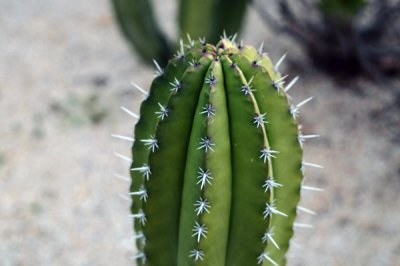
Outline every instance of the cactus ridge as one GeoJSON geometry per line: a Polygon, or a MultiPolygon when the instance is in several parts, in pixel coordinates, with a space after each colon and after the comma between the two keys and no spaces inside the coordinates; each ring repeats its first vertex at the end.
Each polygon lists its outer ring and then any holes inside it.
{"type": "MultiPolygon", "coordinates": [[[[286,263],[285,254],[289,246],[297,210],[313,212],[303,207],[298,207],[303,176],[302,145],[304,141],[318,135],[302,135],[297,124],[298,109],[309,100],[293,106],[284,86],[284,79],[278,71],[281,59],[275,67],[264,53],[242,43],[238,45],[231,39],[222,37],[220,42],[215,46],[192,40],[185,46],[182,42],[178,52],[153,82],[149,93],[141,106],[139,119],[135,127],[135,140],[132,150],[133,158],[130,170],[132,180],[130,194],[133,200],[131,208],[134,223],[136,244],[139,252],[135,257],[139,265],[216,265],[282,265],[286,263]]],[[[287,86],[293,86],[297,78],[287,86]]],[[[305,187],[310,190],[318,188],[305,187]]]]}

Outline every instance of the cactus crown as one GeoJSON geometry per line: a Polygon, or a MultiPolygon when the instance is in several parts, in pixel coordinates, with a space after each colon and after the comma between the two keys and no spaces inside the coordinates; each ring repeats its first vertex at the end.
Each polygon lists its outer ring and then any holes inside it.
{"type": "Polygon", "coordinates": [[[231,39],[225,37],[215,46],[199,41],[190,41],[187,46],[182,45],[175,58],[169,61],[165,71],[159,69],[158,75],[153,82],[148,96],[141,106],[140,118],[135,127],[132,164],[130,169],[132,178],[131,193],[133,200],[131,209],[139,252],[136,257],[138,265],[210,265],[215,266],[232,265],[285,265],[285,256],[293,230],[302,181],[302,142],[308,136],[301,136],[296,119],[298,109],[304,102],[296,106],[292,104],[287,92],[293,83],[284,87],[284,79],[277,70],[279,63],[274,67],[266,54],[242,43],[238,45],[231,39]]]}

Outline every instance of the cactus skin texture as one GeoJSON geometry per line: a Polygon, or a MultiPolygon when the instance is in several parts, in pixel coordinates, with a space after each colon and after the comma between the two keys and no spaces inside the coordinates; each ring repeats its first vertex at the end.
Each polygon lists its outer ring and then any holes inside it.
{"type": "Polygon", "coordinates": [[[165,70],[152,83],[149,95],[141,105],[140,116],[134,131],[135,141],[132,149],[133,159],[130,171],[132,179],[131,192],[133,201],[131,209],[134,223],[138,252],[136,257],[138,265],[171,266],[205,265],[216,266],[286,265],[285,255],[289,247],[289,241],[293,234],[293,227],[303,179],[301,137],[296,117],[298,108],[293,105],[283,86],[283,79],[266,55],[250,46],[237,45],[234,40],[223,37],[216,46],[197,41],[183,47],[174,59],[170,60],[165,70]]]}

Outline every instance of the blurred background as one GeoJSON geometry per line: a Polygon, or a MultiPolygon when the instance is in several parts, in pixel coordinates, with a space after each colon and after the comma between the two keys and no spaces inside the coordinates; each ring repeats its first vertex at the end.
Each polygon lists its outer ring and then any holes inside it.
{"type": "MultiPolygon", "coordinates": [[[[132,221],[128,218],[130,202],[119,196],[128,194],[129,182],[113,177],[113,172],[128,175],[129,164],[114,156],[114,152],[129,156],[130,144],[110,138],[112,133],[130,135],[135,121],[119,109],[122,105],[137,112],[143,96],[130,84],[131,80],[147,90],[154,75],[154,69],[142,53],[136,53],[119,28],[114,18],[112,3],[106,0],[66,1],[39,0],[23,1],[0,0],[0,266],[33,265],[134,265],[135,248],[132,239],[132,221]]],[[[316,5],[306,0],[289,4],[284,1],[259,0],[248,6],[239,38],[256,47],[264,41],[264,49],[275,62],[286,52],[288,56],[279,69],[291,79],[298,75],[302,76],[291,93],[296,103],[312,95],[317,98],[302,109],[301,120],[304,132],[322,134],[320,139],[306,141],[304,160],[324,165],[324,169],[307,169],[305,184],[322,188],[324,192],[304,191],[301,205],[316,211],[319,215],[313,216],[301,213],[297,222],[313,224],[313,229],[298,228],[288,256],[290,265],[363,265],[400,266],[400,115],[399,42],[400,30],[398,1],[356,1],[351,7],[332,4],[316,5]]],[[[176,16],[180,9],[176,0],[155,0],[155,16],[163,33],[171,40],[179,39],[176,16]]]]}

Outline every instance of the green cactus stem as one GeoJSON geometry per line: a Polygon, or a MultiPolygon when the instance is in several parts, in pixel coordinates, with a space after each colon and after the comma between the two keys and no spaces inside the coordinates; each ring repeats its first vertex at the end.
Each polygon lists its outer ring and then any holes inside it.
{"type": "MultiPolygon", "coordinates": [[[[171,44],[167,39],[166,34],[160,29],[158,20],[154,15],[153,7],[150,0],[111,0],[116,20],[122,32],[133,48],[135,48],[141,57],[148,63],[155,59],[164,67],[171,55],[171,47],[179,46],[179,42],[173,40],[171,44]]],[[[249,0],[204,0],[200,1],[186,0],[178,0],[178,34],[184,39],[189,32],[193,38],[204,37],[211,42],[218,42],[221,31],[224,31],[230,34],[240,31],[249,0]]]]}
{"type": "Polygon", "coordinates": [[[174,59],[170,60],[165,70],[160,72],[153,82],[150,90],[140,109],[140,118],[136,124],[134,133],[135,139],[132,150],[133,158],[130,170],[132,181],[130,190],[133,201],[131,209],[138,252],[136,257],[138,265],[163,266],[207,265],[211,266],[286,265],[285,257],[293,231],[302,184],[304,166],[318,166],[302,162],[302,141],[318,135],[301,135],[297,121],[298,109],[310,99],[294,105],[287,93],[298,78],[284,87],[284,79],[277,69],[281,61],[274,66],[265,54],[250,46],[238,45],[232,40],[225,37],[215,46],[197,40],[182,47],[174,59]]]}
{"type": "Polygon", "coordinates": [[[320,8],[325,14],[329,16],[342,17],[347,17],[347,19],[353,19],[356,14],[360,12],[362,8],[366,6],[368,4],[368,0],[319,0],[318,4],[320,8]]]}
{"type": "Polygon", "coordinates": [[[186,0],[180,0],[180,5],[178,17],[181,38],[185,38],[188,33],[194,38],[198,38],[205,37],[209,42],[213,43],[218,42],[220,34],[224,31],[228,34],[232,34],[240,31],[247,7],[250,2],[249,0],[204,0],[200,1],[186,0]]]}
{"type": "Polygon", "coordinates": [[[154,16],[151,1],[145,0],[112,0],[111,2],[114,11],[115,17],[125,38],[129,41],[133,48],[137,50],[139,54],[144,60],[149,62],[155,58],[163,65],[167,63],[170,53],[170,47],[166,37],[160,29],[154,16]]]}

